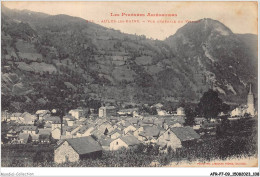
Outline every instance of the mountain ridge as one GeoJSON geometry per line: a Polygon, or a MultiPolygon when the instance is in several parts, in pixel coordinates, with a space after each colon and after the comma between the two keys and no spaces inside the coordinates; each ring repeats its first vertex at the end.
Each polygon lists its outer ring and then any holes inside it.
{"type": "MultiPolygon", "coordinates": [[[[11,107],[16,110],[23,109],[28,109],[28,105],[34,105],[34,109],[48,105],[53,105],[55,94],[61,94],[56,90],[63,90],[65,95],[69,95],[70,104],[75,107],[84,104],[90,100],[97,100],[101,102],[133,102],[138,103],[171,101],[185,99],[189,101],[198,100],[207,89],[213,87],[226,101],[243,102],[247,93],[248,82],[257,83],[257,74],[253,66],[257,66],[255,55],[251,54],[254,50],[255,41],[251,35],[250,39],[243,35],[239,37],[224,25],[217,21],[208,19],[199,24],[186,24],[173,35],[163,41],[146,39],[146,36],[139,36],[123,33],[117,30],[109,29],[93,23],[87,23],[82,18],[60,15],[42,17],[46,14],[33,15],[33,19],[25,12],[13,11],[9,9],[8,13],[3,15],[2,11],[2,86],[2,96],[6,97],[6,108],[11,107]],[[202,34],[199,29],[205,29],[202,34]],[[210,24],[205,28],[205,23],[210,24]],[[29,103],[24,105],[22,102],[29,103]]],[[[253,89],[256,94],[257,85],[253,89]]]]}

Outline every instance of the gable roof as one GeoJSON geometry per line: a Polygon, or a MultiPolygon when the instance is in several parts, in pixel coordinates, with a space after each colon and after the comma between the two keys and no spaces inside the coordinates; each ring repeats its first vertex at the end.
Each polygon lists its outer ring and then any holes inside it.
{"type": "Polygon", "coordinates": [[[50,135],[46,134],[39,134],[39,140],[50,140],[50,135]]]}
{"type": "Polygon", "coordinates": [[[143,126],[143,131],[139,133],[139,135],[147,137],[158,137],[160,133],[160,129],[155,126],[143,126]]]}
{"type": "Polygon", "coordinates": [[[172,117],[169,119],[165,119],[165,123],[169,125],[172,125],[176,123],[184,124],[185,122],[185,121],[184,117],[180,117],[176,118],[177,117],[172,117]]]}
{"type": "Polygon", "coordinates": [[[39,134],[34,134],[36,135],[31,135],[33,141],[34,140],[39,140],[39,134]]]}
{"type": "Polygon", "coordinates": [[[136,129],[140,128],[140,126],[131,124],[130,125],[124,128],[125,129],[130,127],[134,127],[136,129]]]}
{"type": "Polygon", "coordinates": [[[60,121],[60,117],[56,116],[49,116],[51,117],[47,117],[46,116],[45,121],[50,121],[51,122],[56,121],[60,121]]]}
{"type": "Polygon", "coordinates": [[[21,133],[20,132],[19,137],[20,140],[24,140],[24,142],[28,142],[28,139],[30,135],[26,133],[21,133]]]}
{"type": "Polygon", "coordinates": [[[79,126],[73,126],[69,127],[64,127],[64,130],[66,130],[66,132],[71,132],[77,128],[79,126]]]}
{"type": "Polygon", "coordinates": [[[19,126],[18,130],[19,128],[22,132],[22,130],[35,131],[37,130],[37,126],[19,126]]]}
{"type": "Polygon", "coordinates": [[[63,117],[64,121],[65,119],[68,120],[76,120],[76,118],[75,118],[69,114],[67,115],[66,115],[63,117]]]}
{"type": "Polygon", "coordinates": [[[24,123],[27,124],[32,123],[38,118],[34,115],[31,115],[29,112],[27,115],[26,113],[23,117],[24,119],[24,123]]]}
{"type": "Polygon", "coordinates": [[[23,114],[21,113],[15,113],[11,114],[11,117],[19,117],[23,114]]]}
{"type": "Polygon", "coordinates": [[[120,139],[126,143],[127,145],[131,146],[136,145],[141,143],[136,137],[131,135],[127,135],[127,136],[120,137],[119,139],[120,139]]]}
{"type": "Polygon", "coordinates": [[[101,145],[102,146],[110,146],[110,144],[112,141],[112,139],[100,139],[99,142],[101,145]]]}
{"type": "Polygon", "coordinates": [[[35,114],[43,115],[52,113],[48,110],[37,110],[35,114]]]}
{"type": "Polygon", "coordinates": [[[23,112],[25,113],[22,113],[21,117],[22,116],[23,117],[28,116],[32,115],[31,114],[27,112],[23,112]]]}
{"type": "Polygon", "coordinates": [[[105,119],[97,119],[95,122],[96,125],[100,125],[108,121],[105,119]]]}
{"type": "Polygon", "coordinates": [[[86,137],[84,137],[68,139],[66,140],[75,151],[80,155],[87,154],[89,153],[103,150],[102,148],[97,141],[96,141],[90,136],[86,137]]]}
{"type": "Polygon", "coordinates": [[[191,127],[187,126],[185,127],[174,127],[170,129],[178,138],[182,141],[192,140],[200,138],[200,137],[191,127]]]}
{"type": "Polygon", "coordinates": [[[164,104],[158,103],[153,105],[150,107],[161,108],[163,107],[163,105],[164,104]]]}
{"type": "Polygon", "coordinates": [[[136,124],[140,121],[139,120],[138,118],[130,118],[132,119],[128,119],[128,122],[132,124],[136,124]]]}
{"type": "Polygon", "coordinates": [[[91,127],[85,125],[83,126],[79,129],[77,133],[82,134],[83,134],[91,128],[91,127]]]}
{"type": "Polygon", "coordinates": [[[52,130],[50,129],[52,128],[46,128],[44,129],[38,129],[39,132],[37,133],[40,135],[50,135],[52,130]]]}
{"type": "Polygon", "coordinates": [[[118,133],[122,135],[124,133],[122,131],[118,129],[114,129],[114,130],[108,133],[108,135],[112,135],[116,133],[118,133]]]}
{"type": "Polygon", "coordinates": [[[108,130],[112,128],[113,126],[108,122],[104,122],[104,123],[98,126],[97,128],[101,133],[102,131],[102,133],[106,131],[106,128],[108,130]]]}
{"type": "Polygon", "coordinates": [[[83,109],[73,109],[69,111],[69,113],[76,112],[83,112],[83,109]]]}

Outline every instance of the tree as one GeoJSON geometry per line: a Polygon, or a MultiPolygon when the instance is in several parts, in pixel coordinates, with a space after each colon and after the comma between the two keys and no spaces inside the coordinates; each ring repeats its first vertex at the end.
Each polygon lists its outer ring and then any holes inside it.
{"type": "Polygon", "coordinates": [[[194,125],[195,121],[194,123],[194,118],[196,115],[195,110],[189,105],[185,105],[184,109],[185,111],[186,116],[185,123],[186,125],[190,126],[194,125]]]}
{"type": "Polygon", "coordinates": [[[200,117],[201,116],[208,118],[206,119],[217,117],[220,112],[225,111],[226,111],[227,107],[223,102],[218,96],[218,92],[214,91],[210,89],[206,92],[205,92],[200,100],[199,104],[197,106],[196,111],[200,117]]]}

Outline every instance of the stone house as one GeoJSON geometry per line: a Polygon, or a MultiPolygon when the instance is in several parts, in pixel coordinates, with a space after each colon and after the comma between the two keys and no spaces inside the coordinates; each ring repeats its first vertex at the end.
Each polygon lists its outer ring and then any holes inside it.
{"type": "Polygon", "coordinates": [[[21,144],[26,144],[30,142],[31,141],[31,137],[30,134],[24,133],[20,133],[18,139],[18,143],[21,144]]]}
{"type": "Polygon", "coordinates": [[[90,158],[94,158],[101,157],[102,155],[102,148],[98,142],[94,140],[91,136],[87,136],[89,137],[84,137],[69,139],[67,139],[63,141],[55,148],[54,153],[54,162],[58,163],[71,162],[75,162],[83,159],[90,158]]]}
{"type": "Polygon", "coordinates": [[[164,123],[163,128],[166,130],[170,128],[177,127],[183,127],[183,125],[185,122],[185,121],[184,117],[180,117],[178,118],[174,117],[170,119],[166,119],[164,123]]]}
{"type": "Polygon", "coordinates": [[[33,134],[35,135],[31,135],[32,141],[33,142],[38,143],[39,141],[39,134],[33,134]]]}
{"type": "Polygon", "coordinates": [[[61,128],[58,127],[56,128],[54,130],[53,129],[51,134],[53,139],[60,139],[62,134],[61,132],[61,128]]]}
{"type": "Polygon", "coordinates": [[[150,107],[153,108],[153,107],[157,109],[161,109],[163,106],[163,104],[159,103],[155,104],[150,107]]]}
{"type": "Polygon", "coordinates": [[[83,126],[74,126],[70,127],[66,127],[65,131],[66,129],[66,134],[65,132],[66,136],[70,135],[74,135],[75,134],[76,136],[77,131],[83,126]]]}
{"type": "Polygon", "coordinates": [[[141,144],[141,143],[136,137],[129,135],[125,136],[123,136],[115,140],[110,143],[110,150],[113,151],[118,150],[124,147],[125,148],[130,148],[135,147],[139,144],[141,144]]]}
{"type": "Polygon", "coordinates": [[[55,120],[54,122],[53,120],[51,125],[52,131],[57,128],[61,128],[60,129],[65,126],[65,124],[63,121],[62,125],[60,120],[55,120]]]}
{"type": "Polygon", "coordinates": [[[102,134],[107,135],[108,133],[113,131],[114,129],[114,128],[111,123],[107,122],[102,123],[101,125],[97,126],[98,132],[99,130],[102,134]]]}
{"type": "Polygon", "coordinates": [[[12,142],[13,141],[17,140],[19,137],[18,138],[20,130],[14,129],[13,128],[11,129],[7,132],[6,137],[8,140],[12,142]]]}
{"type": "Polygon", "coordinates": [[[136,126],[137,124],[138,126],[139,118],[131,118],[126,120],[131,124],[136,126]]]}
{"type": "Polygon", "coordinates": [[[34,135],[38,133],[38,129],[37,126],[19,126],[19,128],[20,132],[29,134],[34,135]]]}
{"type": "Polygon", "coordinates": [[[158,115],[160,116],[164,116],[168,114],[165,110],[158,109],[156,110],[158,115]]]}
{"type": "Polygon", "coordinates": [[[63,122],[66,122],[68,126],[74,126],[76,124],[76,120],[78,120],[71,115],[69,113],[67,116],[66,114],[63,118],[63,122]]]}
{"type": "Polygon", "coordinates": [[[194,140],[199,139],[200,137],[193,129],[192,127],[186,126],[184,127],[177,127],[171,128],[171,130],[181,141],[182,142],[194,140]]]}
{"type": "Polygon", "coordinates": [[[157,118],[153,117],[147,116],[149,117],[143,117],[143,119],[138,122],[139,127],[140,126],[144,126],[148,125],[149,126],[153,126],[154,124],[154,120],[157,118]]]}
{"type": "Polygon", "coordinates": [[[114,140],[107,138],[106,139],[102,139],[98,140],[103,149],[103,150],[108,151],[110,150],[110,143],[114,140]]]}
{"type": "Polygon", "coordinates": [[[100,117],[107,117],[116,116],[117,112],[116,107],[114,106],[108,106],[104,107],[100,107],[99,110],[99,114],[98,112],[99,116],[100,117]]]}
{"type": "Polygon", "coordinates": [[[74,110],[70,110],[69,113],[70,114],[75,118],[78,119],[83,116],[84,116],[84,111],[81,109],[72,109],[74,110]]]}
{"type": "Polygon", "coordinates": [[[38,130],[38,134],[41,135],[42,134],[51,135],[51,130],[52,132],[51,128],[44,128],[46,129],[42,128],[39,128],[38,130]]]}
{"type": "Polygon", "coordinates": [[[185,116],[185,112],[183,107],[181,107],[177,108],[177,112],[176,110],[177,114],[175,115],[184,116],[185,116]]]}
{"type": "Polygon", "coordinates": [[[123,132],[118,129],[113,130],[112,132],[108,133],[108,136],[112,139],[116,139],[123,135],[123,132]]]}
{"type": "Polygon", "coordinates": [[[206,123],[207,119],[203,117],[196,117],[195,116],[194,121],[196,125],[202,125],[205,121],[206,123]]]}
{"type": "Polygon", "coordinates": [[[39,134],[39,142],[42,144],[49,144],[51,139],[50,140],[51,137],[49,133],[49,135],[47,134],[39,134]]]}
{"type": "Polygon", "coordinates": [[[22,117],[21,122],[18,123],[29,125],[34,125],[35,121],[37,120],[37,116],[35,115],[33,115],[27,112],[26,112],[21,115],[22,117]]]}
{"type": "Polygon", "coordinates": [[[91,126],[91,127],[85,125],[81,127],[78,131],[76,135],[78,137],[90,136],[92,132],[94,129],[95,128],[91,126]]]}
{"type": "Polygon", "coordinates": [[[13,113],[12,115],[11,113],[10,120],[15,121],[20,121],[18,120],[22,119],[22,113],[13,113]]]}
{"type": "Polygon", "coordinates": [[[157,144],[161,146],[159,147],[166,148],[170,147],[174,150],[178,149],[176,148],[180,148],[182,147],[180,139],[169,129],[161,135],[157,140],[157,144]]]}
{"type": "Polygon", "coordinates": [[[117,112],[118,115],[121,116],[129,116],[133,117],[134,114],[135,116],[138,110],[138,108],[130,108],[128,109],[122,109],[117,112]]]}
{"type": "Polygon", "coordinates": [[[147,144],[151,143],[155,143],[158,137],[164,132],[165,132],[165,130],[156,126],[144,126],[142,127],[141,128],[137,130],[139,131],[134,132],[134,136],[137,137],[138,140],[142,141],[142,142],[147,144]]]}
{"type": "Polygon", "coordinates": [[[35,113],[38,117],[40,121],[44,120],[45,118],[51,115],[51,112],[48,110],[37,110],[39,111],[35,111],[37,112],[35,113]]]}
{"type": "Polygon", "coordinates": [[[50,126],[54,123],[52,122],[56,122],[60,121],[60,117],[56,116],[49,116],[51,117],[46,117],[44,121],[46,125],[51,125],[49,126],[47,127],[49,128],[53,126],[50,126]]]}
{"type": "Polygon", "coordinates": [[[1,114],[1,122],[5,121],[8,122],[10,121],[11,114],[6,111],[2,111],[1,114]]]}
{"type": "Polygon", "coordinates": [[[133,132],[137,130],[137,128],[140,128],[137,126],[130,125],[128,126],[123,130],[124,134],[126,134],[130,131],[134,131],[133,132]]]}
{"type": "Polygon", "coordinates": [[[201,137],[190,127],[188,126],[184,127],[177,127],[171,128],[169,129],[158,138],[157,143],[159,145],[162,147],[170,147],[174,150],[178,149],[176,148],[181,148],[183,145],[183,143],[198,139],[201,137]]]}
{"type": "Polygon", "coordinates": [[[165,119],[163,118],[157,118],[153,120],[155,121],[153,122],[154,124],[155,125],[159,127],[162,127],[162,129],[165,122],[165,119]]]}

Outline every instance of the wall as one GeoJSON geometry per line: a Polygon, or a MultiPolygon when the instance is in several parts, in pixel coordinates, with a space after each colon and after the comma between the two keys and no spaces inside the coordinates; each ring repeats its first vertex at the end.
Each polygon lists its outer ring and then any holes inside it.
{"type": "Polygon", "coordinates": [[[67,141],[65,141],[65,142],[56,149],[55,148],[54,155],[54,162],[59,163],[67,162],[65,161],[68,160],[70,162],[75,162],[79,160],[79,156],[75,150],[71,147],[67,141]]]}
{"type": "Polygon", "coordinates": [[[128,145],[120,139],[117,139],[113,141],[110,143],[110,150],[113,150],[111,151],[116,150],[117,150],[123,147],[128,148],[128,145]]]}
{"type": "Polygon", "coordinates": [[[181,148],[182,146],[181,141],[179,139],[172,131],[168,130],[157,139],[157,143],[161,146],[167,145],[168,148],[170,146],[174,151],[177,148],[181,148]]]}

